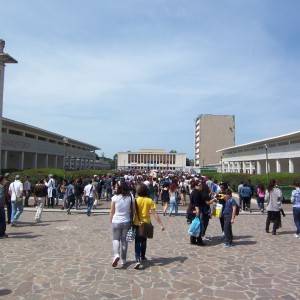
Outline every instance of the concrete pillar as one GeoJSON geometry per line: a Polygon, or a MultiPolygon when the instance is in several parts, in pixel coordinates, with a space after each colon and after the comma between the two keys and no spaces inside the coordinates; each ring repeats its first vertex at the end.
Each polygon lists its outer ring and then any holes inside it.
{"type": "Polygon", "coordinates": [[[281,173],[281,162],[278,160],[276,160],[276,173],[281,173]]]}
{"type": "Polygon", "coordinates": [[[261,165],[260,161],[257,161],[257,166],[256,171],[259,176],[261,173],[261,165]]]}
{"type": "Polygon", "coordinates": [[[250,174],[253,174],[253,164],[251,160],[250,163],[250,174]]]}
{"type": "Polygon", "coordinates": [[[294,173],[294,163],[293,159],[289,159],[289,173],[294,173]]]}
{"type": "Polygon", "coordinates": [[[58,168],[58,156],[56,154],[55,159],[55,168],[58,168]]]}
{"type": "Polygon", "coordinates": [[[20,165],[20,169],[23,170],[24,170],[24,153],[22,150],[21,154],[20,165]]]}
{"type": "Polygon", "coordinates": [[[246,171],[246,164],[243,160],[242,165],[243,172],[245,175],[246,171]]]}

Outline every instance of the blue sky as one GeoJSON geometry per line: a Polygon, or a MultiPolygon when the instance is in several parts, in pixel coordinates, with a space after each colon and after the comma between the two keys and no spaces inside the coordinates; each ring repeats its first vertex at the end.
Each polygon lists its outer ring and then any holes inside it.
{"type": "Polygon", "coordinates": [[[106,0],[71,1],[67,0],[10,0],[1,5],[6,8],[0,10],[0,38],[6,39],[6,50],[19,61],[19,65],[9,65],[6,69],[4,104],[4,116],[24,122],[99,146],[106,155],[112,157],[115,152],[151,147],[184,152],[193,158],[194,121],[198,114],[234,114],[236,118],[236,141],[240,143],[300,130],[300,8],[300,1],[244,0],[203,1],[199,0],[106,0]]]}

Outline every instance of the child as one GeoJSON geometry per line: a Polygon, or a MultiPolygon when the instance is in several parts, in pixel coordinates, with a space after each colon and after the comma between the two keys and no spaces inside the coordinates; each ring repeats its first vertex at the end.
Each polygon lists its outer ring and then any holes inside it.
{"type": "Polygon", "coordinates": [[[237,206],[236,201],[232,198],[232,194],[231,190],[227,189],[225,193],[225,207],[223,211],[224,223],[224,232],[225,240],[224,247],[227,248],[233,246],[232,242],[233,238],[232,229],[232,223],[233,225],[235,219],[237,206]]]}

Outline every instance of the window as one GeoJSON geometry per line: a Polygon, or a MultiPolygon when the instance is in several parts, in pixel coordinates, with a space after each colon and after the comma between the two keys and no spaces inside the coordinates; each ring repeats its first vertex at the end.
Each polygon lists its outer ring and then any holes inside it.
{"type": "Polygon", "coordinates": [[[33,139],[37,138],[36,137],[35,135],[29,133],[25,133],[25,137],[33,139]]]}
{"type": "Polygon", "coordinates": [[[2,128],[2,132],[5,133],[7,133],[7,128],[2,128]]]}
{"type": "Polygon", "coordinates": [[[9,130],[9,134],[21,136],[24,134],[20,131],[14,130],[9,130]]]}
{"type": "Polygon", "coordinates": [[[39,136],[38,135],[38,140],[43,141],[47,141],[47,139],[43,137],[39,136]]]}

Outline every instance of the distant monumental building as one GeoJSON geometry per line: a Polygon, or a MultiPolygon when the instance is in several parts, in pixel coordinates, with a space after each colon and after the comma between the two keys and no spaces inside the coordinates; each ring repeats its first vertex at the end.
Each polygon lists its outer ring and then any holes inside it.
{"type": "Polygon", "coordinates": [[[235,144],[235,115],[218,115],[202,114],[196,119],[195,124],[195,167],[203,167],[208,166],[217,165],[221,163],[221,153],[215,151],[222,149],[236,145],[235,144]]]}
{"type": "Polygon", "coordinates": [[[118,159],[118,169],[135,170],[181,170],[185,169],[186,165],[186,154],[182,153],[169,153],[163,150],[159,149],[141,149],[140,151],[134,152],[129,151],[125,152],[121,152],[117,153],[118,159]]]}

